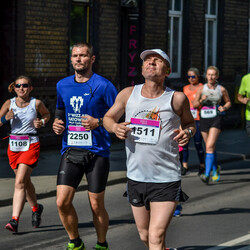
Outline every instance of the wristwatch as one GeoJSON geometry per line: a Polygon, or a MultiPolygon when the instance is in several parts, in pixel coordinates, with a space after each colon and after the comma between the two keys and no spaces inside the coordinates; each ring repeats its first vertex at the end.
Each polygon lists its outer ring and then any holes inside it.
{"type": "Polygon", "coordinates": [[[191,139],[192,136],[193,138],[193,133],[191,129],[189,128],[187,129],[191,139]]]}
{"type": "Polygon", "coordinates": [[[98,124],[99,128],[101,126],[103,126],[103,118],[99,118],[98,120],[98,124]]]}

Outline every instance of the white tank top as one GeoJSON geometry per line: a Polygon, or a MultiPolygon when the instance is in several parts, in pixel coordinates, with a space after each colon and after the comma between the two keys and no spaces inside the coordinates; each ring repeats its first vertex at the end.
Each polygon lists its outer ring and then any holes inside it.
{"type": "Polygon", "coordinates": [[[126,121],[129,122],[133,118],[160,120],[160,134],[158,142],[155,144],[146,144],[134,142],[130,134],[126,140],[127,168],[127,177],[135,181],[144,182],[162,183],[166,182],[179,181],[181,178],[181,165],[179,160],[178,145],[173,139],[175,136],[174,129],[178,129],[180,126],[180,117],[173,111],[171,103],[174,91],[168,88],[164,92],[161,96],[153,99],[146,98],[141,95],[141,92],[143,84],[135,86],[128,100],[126,107],[126,121]]]}
{"type": "Polygon", "coordinates": [[[220,104],[222,96],[221,85],[216,84],[218,85],[214,88],[216,89],[210,89],[207,84],[204,84],[202,92],[202,95],[206,95],[207,97],[207,99],[203,102],[203,106],[211,106],[220,104]]]}
{"type": "MultiPolygon", "coordinates": [[[[23,108],[18,107],[16,104],[16,97],[10,99],[11,103],[10,105],[10,109],[12,109],[14,113],[14,119],[10,119],[11,129],[11,134],[36,134],[37,132],[36,128],[34,126],[33,121],[37,118],[36,103],[36,99],[32,97],[31,98],[29,105],[23,108]]],[[[30,136],[30,143],[34,143],[39,141],[39,137],[37,136],[30,136]]]]}

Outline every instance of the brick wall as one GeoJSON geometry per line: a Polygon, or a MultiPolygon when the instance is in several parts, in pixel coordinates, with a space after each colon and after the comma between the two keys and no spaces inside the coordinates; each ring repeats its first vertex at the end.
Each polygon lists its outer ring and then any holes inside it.
{"type": "Polygon", "coordinates": [[[247,72],[248,52],[248,29],[249,7],[249,0],[244,0],[240,1],[234,0],[225,1],[224,12],[224,33],[223,56],[223,74],[226,79],[230,79],[234,81],[236,73],[243,73],[243,74],[247,72]]]}
{"type": "MultiPolygon", "coordinates": [[[[190,43],[189,52],[189,57],[188,61],[189,67],[195,67],[199,69],[201,74],[203,73],[204,63],[204,39],[205,33],[204,35],[205,29],[205,13],[203,1],[197,0],[192,0],[191,2],[190,0],[189,13],[189,18],[190,22],[189,33],[189,45],[190,43]]],[[[183,73],[186,75],[186,72],[183,73]]]]}
{"type": "Polygon", "coordinates": [[[98,19],[97,30],[92,32],[98,32],[97,41],[94,42],[97,43],[97,49],[96,53],[98,66],[97,67],[98,73],[103,76],[110,80],[114,85],[116,81],[119,73],[119,67],[120,63],[119,61],[120,47],[119,12],[119,1],[111,0],[113,1],[103,0],[99,0],[99,13],[94,13],[99,17],[98,19]]]}
{"type": "Polygon", "coordinates": [[[48,1],[38,0],[36,1],[26,0],[25,41],[25,72],[31,77],[65,77],[67,72],[68,62],[68,25],[69,21],[68,18],[68,0],[46,0],[48,1]]]}
{"type": "Polygon", "coordinates": [[[56,139],[52,130],[52,123],[54,119],[54,113],[56,102],[56,82],[67,75],[68,71],[69,47],[68,43],[69,39],[69,0],[38,0],[34,1],[30,0],[25,0],[25,19],[24,23],[25,27],[24,42],[25,51],[24,66],[25,75],[26,74],[31,77],[34,85],[33,96],[42,100],[50,111],[51,113],[51,119],[46,128],[40,130],[42,144],[54,143],[56,139]]]}
{"type": "Polygon", "coordinates": [[[145,49],[156,48],[160,48],[166,51],[167,51],[167,14],[168,6],[167,1],[157,0],[153,1],[149,0],[145,0],[145,8],[144,12],[145,16],[144,15],[145,24],[144,29],[145,31],[143,44],[145,49]]]}

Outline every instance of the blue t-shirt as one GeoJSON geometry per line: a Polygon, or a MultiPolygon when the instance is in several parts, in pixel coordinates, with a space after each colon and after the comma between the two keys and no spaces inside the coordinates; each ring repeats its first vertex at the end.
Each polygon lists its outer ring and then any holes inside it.
{"type": "Polygon", "coordinates": [[[68,147],[78,147],[86,149],[98,155],[105,157],[109,156],[110,139],[109,134],[103,127],[98,127],[90,132],[84,131],[81,121],[83,115],[89,115],[95,118],[103,118],[105,114],[114,102],[117,94],[117,90],[111,82],[99,75],[94,73],[88,81],[83,83],[79,83],[75,81],[75,75],[64,78],[57,83],[57,109],[65,109],[65,119],[66,123],[65,130],[63,134],[61,155],[65,152],[68,147]],[[88,138],[92,143],[83,146],[78,144],[88,138]]]}

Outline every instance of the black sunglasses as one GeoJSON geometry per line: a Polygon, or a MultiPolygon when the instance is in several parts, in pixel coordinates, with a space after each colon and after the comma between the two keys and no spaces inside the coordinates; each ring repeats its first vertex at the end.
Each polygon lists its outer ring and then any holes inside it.
{"type": "Polygon", "coordinates": [[[16,83],[15,88],[20,88],[22,86],[24,88],[28,88],[29,86],[29,84],[25,83],[23,84],[17,84],[16,83]]]}
{"type": "Polygon", "coordinates": [[[189,78],[195,79],[197,77],[193,75],[191,76],[187,76],[189,80],[189,78]]]}

